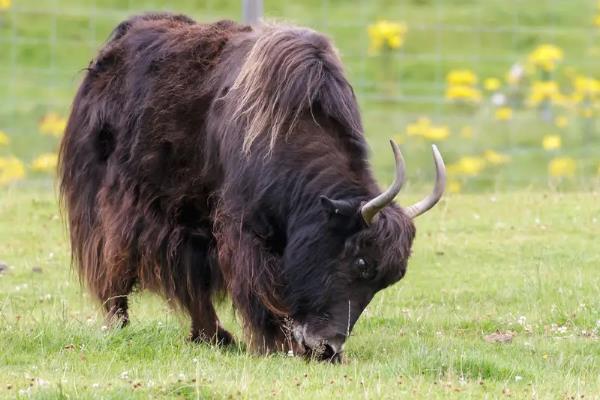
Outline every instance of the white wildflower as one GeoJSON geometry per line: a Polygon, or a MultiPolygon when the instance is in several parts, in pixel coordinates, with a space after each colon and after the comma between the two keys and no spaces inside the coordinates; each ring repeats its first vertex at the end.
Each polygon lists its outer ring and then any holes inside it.
{"type": "Polygon", "coordinates": [[[35,381],[35,382],[38,386],[45,387],[49,385],[49,382],[44,380],[40,378],[36,378],[35,381]]]}
{"type": "Polygon", "coordinates": [[[557,328],[557,332],[563,334],[567,332],[567,327],[565,326],[560,326],[557,328]]]}
{"type": "Polygon", "coordinates": [[[500,93],[495,93],[491,98],[491,103],[497,107],[504,106],[506,103],[506,97],[504,94],[500,93]]]}

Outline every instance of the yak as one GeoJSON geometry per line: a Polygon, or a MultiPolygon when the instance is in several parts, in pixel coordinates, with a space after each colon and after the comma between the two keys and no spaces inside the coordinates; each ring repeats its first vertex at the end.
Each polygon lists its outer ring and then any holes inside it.
{"type": "Polygon", "coordinates": [[[82,282],[99,301],[112,325],[124,326],[129,322],[128,296],[134,289],[156,292],[191,317],[191,340],[223,345],[234,344],[234,337],[221,325],[212,302],[228,295],[242,323],[249,348],[262,354],[283,351],[321,360],[341,361],[344,345],[355,323],[375,294],[404,277],[415,233],[414,218],[437,204],[445,188],[445,165],[435,145],[436,184],[432,193],[411,207],[401,207],[392,202],[404,182],[404,163],[397,145],[392,142],[395,164],[395,180],[385,192],[378,188],[368,162],[368,150],[355,94],[345,75],[338,53],[328,38],[312,30],[285,24],[262,22],[251,27],[231,21],[201,24],[184,15],[158,13],[135,16],[119,24],[87,67],[74,101],[60,148],[58,173],[61,201],[69,231],[73,261],[82,282]]]}

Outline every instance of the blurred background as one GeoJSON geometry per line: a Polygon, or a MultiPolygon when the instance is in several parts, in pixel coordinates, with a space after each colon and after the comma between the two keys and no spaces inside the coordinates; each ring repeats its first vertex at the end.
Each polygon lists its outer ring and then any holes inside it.
{"type": "MultiPolygon", "coordinates": [[[[393,137],[402,145],[411,185],[430,184],[433,174],[429,145],[437,142],[445,157],[449,173],[450,193],[523,189],[591,190],[600,187],[600,80],[600,1],[589,0],[264,0],[262,17],[307,26],[331,36],[339,51],[360,103],[375,170],[383,184],[391,179],[392,159],[387,139],[393,137]]],[[[183,12],[204,23],[221,19],[244,20],[243,0],[85,0],[0,0],[0,186],[39,185],[52,188],[57,150],[71,102],[86,67],[115,25],[130,15],[147,11],[183,12]]]]}

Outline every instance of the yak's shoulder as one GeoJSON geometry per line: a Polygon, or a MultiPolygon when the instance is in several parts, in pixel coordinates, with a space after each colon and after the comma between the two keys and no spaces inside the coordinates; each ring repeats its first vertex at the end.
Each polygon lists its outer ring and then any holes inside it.
{"type": "Polygon", "coordinates": [[[211,23],[199,23],[190,17],[183,14],[177,14],[164,12],[162,13],[147,13],[133,16],[125,20],[115,27],[109,36],[108,42],[120,39],[133,29],[169,31],[174,31],[186,29],[194,27],[196,28],[220,31],[222,33],[234,33],[251,30],[250,26],[242,25],[230,20],[222,20],[211,23]]]}
{"type": "Polygon", "coordinates": [[[111,66],[115,66],[134,63],[138,66],[151,65],[174,58],[188,59],[202,57],[201,63],[210,62],[212,58],[217,57],[233,35],[251,31],[251,27],[228,20],[223,20],[212,23],[199,23],[187,16],[179,14],[163,13],[150,13],[134,16],[122,22],[113,30],[104,46],[90,63],[88,71],[99,73],[112,69],[111,66]]]}
{"type": "Polygon", "coordinates": [[[108,40],[109,43],[120,39],[128,33],[132,27],[136,27],[142,25],[150,26],[154,25],[156,26],[170,24],[175,26],[178,25],[192,25],[197,23],[190,17],[181,14],[163,13],[145,13],[147,14],[135,15],[119,23],[110,34],[108,40]]]}

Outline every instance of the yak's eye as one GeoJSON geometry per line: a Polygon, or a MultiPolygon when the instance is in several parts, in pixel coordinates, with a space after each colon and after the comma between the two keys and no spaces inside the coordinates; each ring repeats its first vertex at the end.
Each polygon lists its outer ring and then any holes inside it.
{"type": "Polygon", "coordinates": [[[370,268],[369,267],[365,259],[363,258],[357,258],[354,262],[355,267],[358,269],[361,279],[368,279],[372,278],[374,274],[373,273],[374,271],[370,268]]]}

